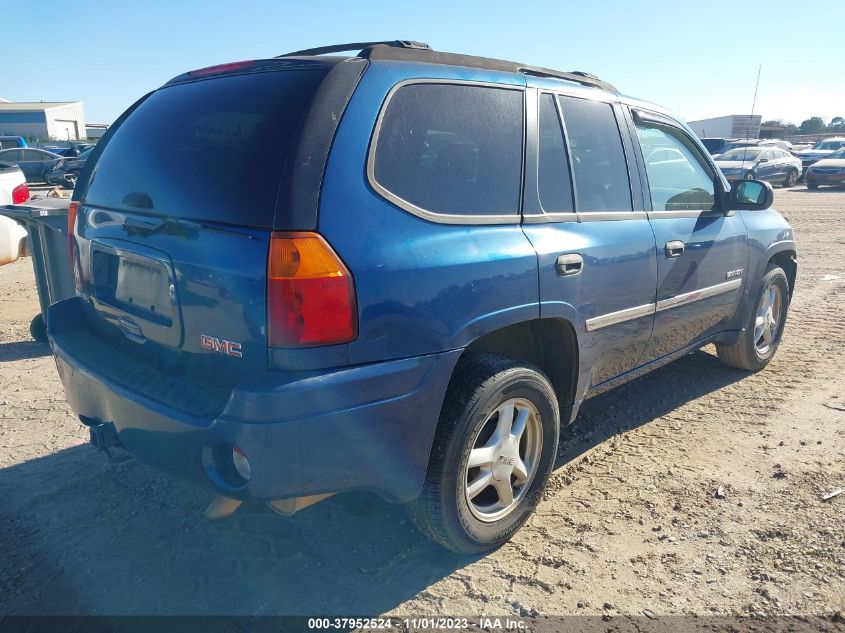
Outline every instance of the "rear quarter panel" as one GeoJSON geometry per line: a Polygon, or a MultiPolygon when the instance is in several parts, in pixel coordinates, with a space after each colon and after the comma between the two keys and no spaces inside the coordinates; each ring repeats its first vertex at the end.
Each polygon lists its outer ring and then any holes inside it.
{"type": "Polygon", "coordinates": [[[517,223],[506,225],[449,225],[432,223],[406,212],[383,198],[370,187],[366,175],[366,158],[377,115],[392,85],[409,78],[437,78],[520,84],[517,77],[490,71],[383,62],[370,65],[349,105],[337,133],[327,167],[320,205],[318,227],[351,270],[356,286],[359,315],[359,337],[349,347],[349,362],[353,364],[419,355],[464,347],[482,334],[507,325],[539,317],[539,302],[536,253],[517,223]]]}

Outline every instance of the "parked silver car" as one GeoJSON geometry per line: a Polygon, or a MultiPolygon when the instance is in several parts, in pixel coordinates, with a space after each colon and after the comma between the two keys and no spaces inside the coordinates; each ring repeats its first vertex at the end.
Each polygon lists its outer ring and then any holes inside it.
{"type": "Polygon", "coordinates": [[[834,137],[822,140],[817,143],[810,149],[800,151],[796,152],[796,156],[802,160],[803,173],[805,173],[809,166],[820,160],[829,156],[834,152],[845,147],[845,137],[834,137]]]}
{"type": "Polygon", "coordinates": [[[719,155],[715,160],[725,177],[730,181],[758,179],[767,181],[773,184],[779,184],[785,187],[792,187],[798,180],[801,174],[802,165],[801,160],[783,150],[773,147],[765,147],[753,146],[734,149],[719,155]]]}

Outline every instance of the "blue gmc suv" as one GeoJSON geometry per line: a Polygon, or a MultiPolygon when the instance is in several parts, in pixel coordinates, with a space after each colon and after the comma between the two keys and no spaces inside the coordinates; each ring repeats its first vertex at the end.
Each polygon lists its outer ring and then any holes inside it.
{"type": "Polygon", "coordinates": [[[367,490],[408,506],[414,523],[435,540],[458,552],[482,552],[502,544],[525,522],[537,504],[555,462],[560,426],[571,423],[584,400],[713,342],[726,364],[752,371],[764,368],[779,346],[796,275],[796,249],[791,226],[773,209],[771,186],[751,179],[731,188],[690,130],[656,105],[625,97],[595,76],[435,51],[418,42],[399,41],[340,45],[187,72],[140,99],[111,127],[80,175],[69,215],[69,245],[78,296],[52,306],[49,336],[69,402],[102,450],[121,446],[142,460],[218,494],[207,514],[224,517],[245,500],[258,499],[287,514],[340,491],[367,490]]]}

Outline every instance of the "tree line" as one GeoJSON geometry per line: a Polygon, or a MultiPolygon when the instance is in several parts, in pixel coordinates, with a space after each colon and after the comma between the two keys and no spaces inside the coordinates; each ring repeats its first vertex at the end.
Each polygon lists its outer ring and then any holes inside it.
{"type": "Polygon", "coordinates": [[[829,123],[825,123],[825,120],[819,116],[814,116],[804,120],[799,126],[792,123],[786,123],[781,120],[771,120],[763,122],[762,125],[785,126],[784,135],[806,134],[837,133],[845,133],[845,118],[839,116],[833,117],[829,123]]]}

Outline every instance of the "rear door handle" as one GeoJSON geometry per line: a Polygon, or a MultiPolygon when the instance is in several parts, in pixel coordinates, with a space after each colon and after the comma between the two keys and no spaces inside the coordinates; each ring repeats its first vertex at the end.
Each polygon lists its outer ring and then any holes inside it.
{"type": "Polygon", "coordinates": [[[683,254],[685,247],[684,241],[676,240],[668,241],[665,245],[665,253],[666,257],[671,258],[679,257],[683,254]]]}
{"type": "Polygon", "coordinates": [[[559,276],[569,276],[579,274],[583,268],[583,259],[581,255],[572,253],[559,255],[556,261],[556,271],[559,276]]]}

